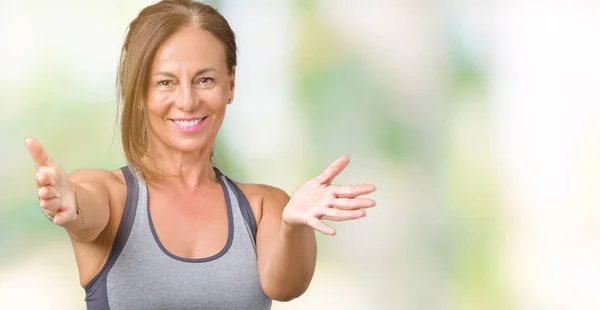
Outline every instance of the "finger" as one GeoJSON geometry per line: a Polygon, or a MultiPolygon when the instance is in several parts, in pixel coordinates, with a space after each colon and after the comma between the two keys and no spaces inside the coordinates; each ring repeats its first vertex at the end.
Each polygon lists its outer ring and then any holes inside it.
{"type": "Polygon", "coordinates": [[[329,226],[325,224],[320,220],[316,218],[311,218],[307,223],[307,225],[320,232],[326,235],[334,236],[336,234],[336,230],[329,226]]]}
{"type": "Polygon", "coordinates": [[[52,186],[56,184],[54,175],[50,170],[46,169],[43,169],[46,167],[40,167],[35,177],[37,186],[39,187],[48,186],[52,186]]]}
{"type": "Polygon", "coordinates": [[[38,197],[41,199],[47,199],[60,198],[60,196],[58,192],[54,187],[48,186],[45,186],[38,188],[38,197]]]}
{"type": "Polygon", "coordinates": [[[344,221],[356,219],[366,216],[366,211],[361,209],[357,210],[342,210],[333,208],[325,209],[321,218],[323,219],[335,221],[344,221]]]}
{"type": "Polygon", "coordinates": [[[354,210],[375,207],[376,203],[374,200],[366,198],[357,198],[353,199],[347,198],[339,198],[334,200],[332,207],[342,210],[354,210]]]}
{"type": "Polygon", "coordinates": [[[32,138],[26,138],[25,143],[37,167],[44,166],[48,164],[48,157],[44,151],[42,145],[36,140],[32,138]]]}
{"type": "Polygon", "coordinates": [[[375,191],[376,187],[371,184],[367,184],[363,185],[339,186],[329,186],[330,189],[335,196],[341,198],[354,198],[363,195],[369,194],[375,191]]]}
{"type": "Polygon", "coordinates": [[[320,174],[315,178],[320,184],[330,184],[334,177],[338,175],[350,162],[350,157],[346,155],[340,157],[335,160],[320,174]]]}
{"type": "Polygon", "coordinates": [[[60,199],[56,198],[51,198],[53,199],[40,199],[39,202],[40,207],[48,211],[57,212],[60,206],[60,199]]]}
{"type": "Polygon", "coordinates": [[[43,214],[49,219],[52,221],[54,217],[56,214],[56,212],[49,211],[44,209],[42,209],[43,214]]]}
{"type": "Polygon", "coordinates": [[[75,214],[71,214],[70,212],[61,212],[59,213],[58,213],[54,216],[53,223],[57,225],[62,225],[66,223],[75,219],[75,214]]]}

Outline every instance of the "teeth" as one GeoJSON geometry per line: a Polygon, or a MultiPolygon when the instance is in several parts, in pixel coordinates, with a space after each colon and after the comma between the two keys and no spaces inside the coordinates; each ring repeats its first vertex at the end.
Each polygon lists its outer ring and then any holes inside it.
{"type": "Polygon", "coordinates": [[[185,127],[189,127],[197,125],[201,120],[202,119],[196,119],[194,120],[175,120],[174,122],[180,126],[185,127]]]}

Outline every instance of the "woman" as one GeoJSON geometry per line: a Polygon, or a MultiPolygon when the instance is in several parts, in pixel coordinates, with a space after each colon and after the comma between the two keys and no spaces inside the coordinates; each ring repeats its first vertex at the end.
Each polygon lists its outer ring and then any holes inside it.
{"type": "Polygon", "coordinates": [[[196,2],[181,0],[166,0],[145,8],[131,24],[123,48],[118,75],[121,109],[121,137],[128,166],[114,171],[81,169],[67,175],[58,164],[50,160],[36,140],[29,138],[25,142],[37,166],[35,177],[41,209],[54,224],[64,227],[69,235],[74,249],[81,285],[85,288],[87,309],[270,309],[271,300],[288,301],[304,293],[314,273],[316,257],[315,230],[334,236],[335,230],[323,223],[323,219],[338,221],[357,219],[365,216],[365,209],[375,205],[374,200],[357,197],[375,191],[374,185],[334,186],[330,182],[350,162],[347,156],[337,159],[320,175],[306,182],[290,197],[280,189],[265,185],[235,183],[211,165],[211,151],[227,107],[234,98],[236,67],[236,45],[234,35],[226,20],[210,6],[196,2]]]}

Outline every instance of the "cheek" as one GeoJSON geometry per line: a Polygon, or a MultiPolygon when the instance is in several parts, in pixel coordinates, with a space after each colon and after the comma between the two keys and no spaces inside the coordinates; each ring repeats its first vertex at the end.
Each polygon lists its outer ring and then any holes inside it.
{"type": "Polygon", "coordinates": [[[146,105],[147,110],[149,118],[154,118],[158,117],[163,118],[167,113],[169,107],[167,103],[169,102],[169,94],[162,93],[158,92],[151,92],[148,97],[146,105]]]}
{"type": "Polygon", "coordinates": [[[215,112],[225,110],[228,96],[227,92],[219,91],[217,92],[213,92],[205,97],[205,102],[207,106],[209,106],[210,109],[215,112]]]}

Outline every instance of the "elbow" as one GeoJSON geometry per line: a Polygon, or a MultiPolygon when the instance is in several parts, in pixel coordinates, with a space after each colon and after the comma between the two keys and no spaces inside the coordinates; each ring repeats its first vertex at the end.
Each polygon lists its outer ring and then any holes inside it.
{"type": "Polygon", "coordinates": [[[97,231],[85,230],[77,232],[72,232],[68,230],[67,231],[67,232],[71,239],[79,243],[89,243],[93,242],[99,238],[100,232],[97,231]]]}
{"type": "Polygon", "coordinates": [[[291,296],[283,296],[279,298],[271,298],[274,300],[280,302],[289,302],[300,296],[293,296],[289,295],[291,296]]]}
{"type": "Polygon", "coordinates": [[[280,302],[288,302],[293,300],[301,296],[305,293],[308,288],[308,284],[299,285],[294,287],[263,287],[263,290],[268,297],[273,300],[280,302]]]}
{"type": "Polygon", "coordinates": [[[285,292],[269,293],[265,292],[267,296],[268,297],[273,300],[280,302],[288,302],[293,300],[301,296],[304,293],[283,293],[285,292]]]}

